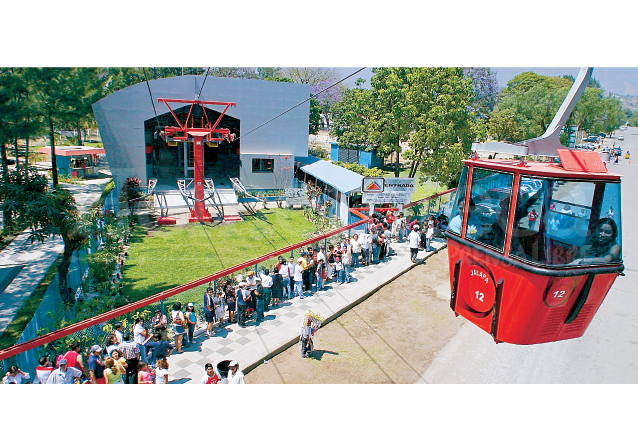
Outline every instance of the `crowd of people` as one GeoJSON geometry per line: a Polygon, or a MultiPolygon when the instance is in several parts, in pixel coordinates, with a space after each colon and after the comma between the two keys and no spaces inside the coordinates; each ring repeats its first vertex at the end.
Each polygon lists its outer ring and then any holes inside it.
{"type": "MultiPolygon", "coordinates": [[[[341,284],[351,282],[350,273],[355,268],[386,261],[392,253],[391,242],[402,242],[407,236],[411,246],[428,249],[433,234],[434,216],[422,221],[426,233],[419,233],[420,221],[389,211],[385,215],[374,213],[364,232],[344,238],[336,244],[309,246],[296,258],[279,256],[276,265],[259,273],[247,271],[240,281],[229,279],[216,285],[210,284],[205,292],[202,303],[207,337],[211,337],[215,331],[234,323],[244,328],[252,318],[257,326],[264,321],[264,313],[296,297],[302,299],[324,289],[329,282],[341,284]]],[[[67,352],[57,357],[54,362],[46,356],[40,357],[34,382],[52,384],[84,383],[103,384],[167,384],[170,378],[168,357],[174,352],[179,353],[195,342],[194,333],[199,324],[195,305],[189,302],[184,310],[180,302],[174,302],[169,318],[158,308],[148,323],[139,315],[131,332],[124,332],[121,323],[116,323],[111,333],[106,336],[104,346],[94,345],[84,355],[79,344],[71,343],[67,352]],[[169,343],[169,324],[172,329],[173,338],[169,343]]],[[[244,383],[243,374],[231,362],[227,372],[222,373],[210,364],[206,365],[202,383],[244,383]]],[[[31,376],[14,366],[5,375],[3,383],[27,383],[31,376]]]]}

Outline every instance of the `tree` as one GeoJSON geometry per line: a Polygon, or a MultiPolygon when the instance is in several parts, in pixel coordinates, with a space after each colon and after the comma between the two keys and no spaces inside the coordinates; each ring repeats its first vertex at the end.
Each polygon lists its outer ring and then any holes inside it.
{"type": "Polygon", "coordinates": [[[309,134],[317,134],[321,126],[321,107],[317,99],[313,97],[310,101],[309,126],[309,134]]]}
{"type": "Polygon", "coordinates": [[[290,79],[292,82],[313,85],[315,85],[325,81],[332,83],[336,82],[341,78],[336,68],[314,67],[288,67],[281,69],[281,76],[290,79]]]}
{"type": "Polygon", "coordinates": [[[461,171],[461,159],[468,156],[473,139],[483,136],[482,125],[469,110],[473,95],[471,80],[464,77],[462,69],[456,68],[374,68],[370,91],[359,86],[346,92],[342,100],[334,106],[333,113],[334,124],[332,134],[338,138],[340,146],[363,145],[368,149],[374,149],[385,156],[396,153],[397,166],[395,170],[395,177],[399,175],[398,163],[401,143],[408,142],[411,147],[402,155],[412,162],[409,176],[414,177],[421,166],[423,174],[431,175],[436,181],[447,183],[461,171]]]}
{"type": "Polygon", "coordinates": [[[320,109],[320,112],[326,122],[326,128],[330,128],[331,116],[332,107],[341,100],[344,93],[347,88],[341,84],[328,89],[334,82],[327,80],[311,85],[311,94],[316,100],[320,109]]]}
{"type": "Polygon", "coordinates": [[[67,276],[73,252],[88,246],[91,225],[91,221],[85,216],[80,216],[73,196],[69,191],[58,186],[49,189],[47,178],[39,174],[35,168],[27,167],[24,173],[16,169],[9,171],[0,181],[0,207],[11,220],[13,230],[18,232],[28,227],[32,242],[37,240],[41,242],[50,237],[59,236],[63,239],[64,245],[63,258],[58,266],[60,295],[66,303],[74,303],[74,296],[67,285],[67,276]]]}
{"type": "Polygon", "coordinates": [[[463,75],[471,80],[474,93],[472,100],[471,111],[476,112],[477,116],[481,118],[487,118],[494,108],[499,98],[497,75],[488,68],[483,67],[463,68],[463,75]]]}
{"type": "Polygon", "coordinates": [[[485,127],[470,105],[475,102],[472,81],[463,74],[463,70],[459,68],[416,68],[410,70],[408,77],[409,88],[407,98],[411,106],[410,112],[414,129],[410,139],[410,150],[403,155],[412,161],[410,177],[414,177],[419,166],[422,178],[428,178],[447,185],[458,178],[462,169],[462,160],[468,157],[472,142],[485,137],[485,127]]]}

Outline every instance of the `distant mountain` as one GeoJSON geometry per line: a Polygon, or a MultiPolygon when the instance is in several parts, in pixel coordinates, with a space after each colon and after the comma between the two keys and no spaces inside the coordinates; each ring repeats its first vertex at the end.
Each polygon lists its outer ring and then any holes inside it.
{"type": "MultiPolygon", "coordinates": [[[[593,77],[597,79],[605,91],[622,96],[638,96],[638,68],[632,68],[594,67],[593,77]]],[[[528,67],[524,68],[514,67],[492,67],[491,69],[496,72],[497,77],[500,88],[505,88],[510,80],[519,74],[528,71],[532,71],[540,75],[549,76],[554,76],[571,75],[576,77],[580,68],[548,68],[528,67]]]]}

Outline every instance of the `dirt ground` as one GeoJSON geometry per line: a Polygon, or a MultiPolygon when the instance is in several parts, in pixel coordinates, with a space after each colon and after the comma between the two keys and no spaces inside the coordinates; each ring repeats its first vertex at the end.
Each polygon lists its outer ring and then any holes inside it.
{"type": "Polygon", "coordinates": [[[302,358],[297,344],[246,374],[246,383],[348,384],[365,383],[414,383],[432,362],[437,352],[442,349],[460,327],[464,320],[460,317],[456,318],[449,306],[449,286],[447,250],[443,250],[383,288],[362,303],[319,330],[315,336],[315,349],[311,358],[302,358]]]}

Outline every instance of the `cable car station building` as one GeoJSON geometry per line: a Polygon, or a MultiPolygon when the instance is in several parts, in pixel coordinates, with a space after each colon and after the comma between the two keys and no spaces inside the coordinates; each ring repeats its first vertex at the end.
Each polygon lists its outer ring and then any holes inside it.
{"type": "MultiPolygon", "coordinates": [[[[223,115],[218,128],[228,128],[236,140],[204,143],[204,177],[213,179],[216,187],[232,187],[229,178],[238,178],[248,190],[259,189],[281,189],[293,179],[295,157],[308,157],[308,128],[309,102],[304,103],[259,128],[259,126],[308,98],[311,89],[308,85],[281,82],[187,75],[160,79],[139,83],[116,92],[93,104],[93,109],[116,186],[118,196],[125,180],[130,177],[139,178],[142,186],[147,184],[148,179],[157,178],[157,190],[177,189],[177,179],[193,178],[194,164],[192,137],[187,141],[164,141],[158,133],[166,127],[175,124],[175,117],[156,99],[196,99],[201,90],[198,100],[236,103],[223,115]]],[[[205,105],[206,115],[200,106],[193,106],[189,119],[197,128],[209,120],[216,121],[224,107],[205,105]]],[[[183,124],[188,116],[190,105],[181,106],[175,104],[170,107],[183,124]]]]}

